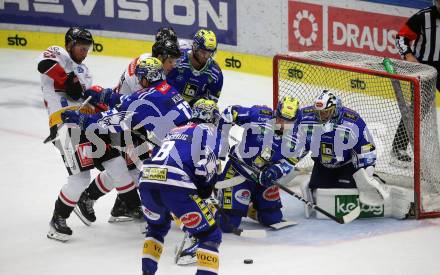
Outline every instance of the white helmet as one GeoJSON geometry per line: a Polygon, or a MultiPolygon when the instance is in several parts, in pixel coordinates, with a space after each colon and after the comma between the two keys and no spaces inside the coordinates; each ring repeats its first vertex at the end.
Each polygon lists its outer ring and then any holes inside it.
{"type": "Polygon", "coordinates": [[[321,123],[325,123],[335,118],[339,115],[342,105],[341,100],[332,93],[327,90],[323,90],[321,94],[315,99],[314,106],[315,115],[321,123]]]}

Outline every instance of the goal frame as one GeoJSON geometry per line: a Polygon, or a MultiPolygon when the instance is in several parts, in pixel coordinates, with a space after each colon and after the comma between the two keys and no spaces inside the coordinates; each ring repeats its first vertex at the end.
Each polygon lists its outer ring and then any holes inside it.
{"type": "Polygon", "coordinates": [[[365,68],[358,68],[345,65],[313,60],[285,54],[276,54],[273,59],[273,107],[275,110],[279,97],[279,77],[278,70],[280,61],[283,60],[314,65],[348,71],[384,77],[391,79],[401,80],[410,82],[414,85],[413,98],[414,111],[413,115],[414,129],[414,139],[413,150],[414,154],[413,171],[414,178],[413,179],[414,198],[415,206],[415,214],[417,219],[440,217],[440,212],[424,212],[421,205],[421,192],[420,153],[420,122],[420,96],[421,98],[420,89],[420,79],[416,77],[393,74],[385,72],[376,71],[365,68]]]}

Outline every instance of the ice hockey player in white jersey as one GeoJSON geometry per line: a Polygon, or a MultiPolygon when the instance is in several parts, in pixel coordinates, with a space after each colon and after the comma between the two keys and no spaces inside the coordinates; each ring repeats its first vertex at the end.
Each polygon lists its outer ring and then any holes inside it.
{"type": "Polygon", "coordinates": [[[144,53],[132,60],[126,69],[122,74],[119,82],[115,90],[122,94],[129,94],[138,91],[143,88],[138,78],[135,74],[135,68],[138,60],[150,57],[154,57],[159,59],[162,62],[165,74],[167,74],[173,69],[176,64],[176,60],[182,55],[179,46],[176,34],[172,28],[162,28],[157,32],[155,42],[152,47],[152,53],[144,53]]]}

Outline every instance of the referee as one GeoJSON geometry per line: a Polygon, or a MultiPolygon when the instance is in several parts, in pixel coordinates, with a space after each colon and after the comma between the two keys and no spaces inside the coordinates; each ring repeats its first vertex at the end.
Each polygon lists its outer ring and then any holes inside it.
{"type": "MultiPolygon", "coordinates": [[[[440,0],[433,0],[433,6],[421,10],[409,18],[404,26],[400,30],[396,36],[396,45],[402,58],[411,62],[418,62],[432,66],[439,72],[440,66],[440,0]]],[[[409,141],[408,135],[402,120],[401,120],[394,138],[392,148],[392,155],[400,161],[406,162],[410,162],[411,158],[406,152],[409,141]]],[[[440,84],[439,77],[437,77],[436,88],[440,91],[440,84]]]]}

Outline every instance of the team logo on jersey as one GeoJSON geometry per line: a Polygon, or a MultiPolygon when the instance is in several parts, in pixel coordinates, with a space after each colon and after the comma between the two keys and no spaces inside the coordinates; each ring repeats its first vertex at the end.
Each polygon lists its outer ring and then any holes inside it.
{"type": "Polygon", "coordinates": [[[80,163],[81,167],[86,168],[84,167],[88,167],[94,164],[92,156],[92,147],[90,142],[86,142],[88,143],[83,143],[78,145],[77,148],[77,153],[80,163]]]}
{"type": "Polygon", "coordinates": [[[78,66],[77,69],[78,74],[79,73],[83,73],[84,71],[84,69],[82,67],[78,66]]]}
{"type": "Polygon", "coordinates": [[[185,214],[179,218],[186,228],[194,228],[198,226],[201,223],[202,219],[201,214],[197,212],[190,212],[185,214]]]}
{"type": "Polygon", "coordinates": [[[142,209],[144,214],[148,219],[152,220],[156,221],[154,220],[159,220],[160,216],[161,215],[150,210],[144,206],[142,204],[142,209]]]}
{"type": "Polygon", "coordinates": [[[250,190],[246,189],[241,189],[237,191],[234,196],[235,196],[235,199],[240,203],[245,205],[249,205],[251,196],[251,194],[250,190]]]}
{"type": "Polygon", "coordinates": [[[276,201],[280,199],[279,190],[278,186],[274,185],[266,189],[263,193],[263,198],[268,201],[276,201]]]}
{"type": "Polygon", "coordinates": [[[128,119],[134,115],[134,112],[128,111],[115,112],[115,114],[111,111],[105,114],[102,118],[97,121],[100,126],[104,128],[107,128],[111,126],[121,126],[121,122],[128,119]]]}

